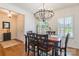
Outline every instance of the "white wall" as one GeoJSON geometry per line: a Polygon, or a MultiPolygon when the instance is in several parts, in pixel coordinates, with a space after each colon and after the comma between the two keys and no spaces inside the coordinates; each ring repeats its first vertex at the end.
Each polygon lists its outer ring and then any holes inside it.
{"type": "MultiPolygon", "coordinates": [[[[0,7],[10,10],[12,10],[19,13],[24,14],[25,17],[24,22],[24,33],[25,33],[30,30],[34,31],[35,33],[36,29],[35,24],[35,20],[32,13],[28,10],[23,10],[23,9],[18,7],[11,4],[4,3],[0,3],[0,7]]],[[[24,40],[23,39],[23,41],[24,41],[24,40]]]]}
{"type": "Polygon", "coordinates": [[[32,13],[27,13],[25,17],[26,17],[25,22],[25,34],[27,31],[31,31],[36,32],[36,28],[35,19],[32,13]]]}
{"type": "Polygon", "coordinates": [[[55,15],[49,22],[51,26],[52,24],[55,25],[55,30],[57,30],[57,19],[65,16],[73,16],[74,20],[73,21],[74,26],[73,24],[74,29],[73,27],[74,33],[74,38],[69,40],[68,45],[69,47],[78,48],[79,48],[79,5],[75,6],[73,6],[59,10],[55,11],[55,15]]]}

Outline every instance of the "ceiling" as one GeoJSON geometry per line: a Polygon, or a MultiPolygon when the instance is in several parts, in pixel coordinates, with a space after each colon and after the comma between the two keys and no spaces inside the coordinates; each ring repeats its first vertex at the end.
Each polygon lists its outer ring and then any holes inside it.
{"type": "MultiPolygon", "coordinates": [[[[13,5],[17,6],[23,9],[28,10],[34,13],[35,12],[40,9],[43,8],[43,3],[13,3],[13,5]]],[[[79,5],[79,3],[45,3],[44,7],[46,8],[44,9],[50,9],[57,10],[68,7],[72,6],[79,5]]]]}
{"type": "Polygon", "coordinates": [[[0,14],[2,11],[3,14],[7,14],[11,13],[13,15],[17,16],[19,14],[15,12],[14,11],[3,8],[0,7],[0,14]]]}

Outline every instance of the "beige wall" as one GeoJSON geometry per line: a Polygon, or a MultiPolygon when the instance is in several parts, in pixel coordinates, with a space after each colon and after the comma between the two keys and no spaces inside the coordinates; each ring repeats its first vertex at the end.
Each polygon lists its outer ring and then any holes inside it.
{"type": "Polygon", "coordinates": [[[16,15],[12,15],[12,18],[8,18],[7,14],[1,11],[0,12],[0,41],[3,41],[3,33],[6,33],[7,31],[8,30],[4,29],[3,28],[2,22],[4,21],[5,22],[10,22],[10,29],[11,35],[11,39],[18,38],[16,39],[24,40],[24,16],[20,14],[16,15]]]}
{"type": "Polygon", "coordinates": [[[5,29],[3,29],[3,27],[2,23],[5,22],[10,22],[10,30],[12,35],[11,39],[16,38],[16,16],[12,16],[12,18],[10,19],[6,16],[8,15],[0,11],[0,41],[4,40],[3,39],[3,33],[7,32],[7,30],[5,29]]]}
{"type": "Polygon", "coordinates": [[[53,26],[51,25],[55,26],[54,29],[55,30],[57,30],[57,19],[65,16],[73,16],[73,28],[74,34],[74,38],[70,39],[68,45],[69,47],[78,48],[79,48],[79,5],[75,6],[73,6],[66,8],[64,8],[60,10],[55,11],[55,16],[51,19],[49,21],[50,26],[53,26]]]}
{"type": "Polygon", "coordinates": [[[17,18],[17,22],[16,27],[17,25],[16,31],[17,29],[16,36],[17,34],[17,39],[24,41],[25,41],[24,38],[25,38],[24,35],[24,16],[22,15],[18,15],[17,18]]]}

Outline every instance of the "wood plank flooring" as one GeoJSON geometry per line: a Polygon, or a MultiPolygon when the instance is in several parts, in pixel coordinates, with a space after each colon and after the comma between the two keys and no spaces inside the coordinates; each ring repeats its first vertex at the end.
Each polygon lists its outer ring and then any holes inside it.
{"type": "MultiPolygon", "coordinates": [[[[74,48],[70,48],[70,46],[67,50],[67,55],[70,56],[79,56],[79,49],[74,48]]],[[[29,56],[33,56],[33,53],[29,53],[29,56]]],[[[26,51],[25,57],[26,56],[28,56],[26,51]]]]}

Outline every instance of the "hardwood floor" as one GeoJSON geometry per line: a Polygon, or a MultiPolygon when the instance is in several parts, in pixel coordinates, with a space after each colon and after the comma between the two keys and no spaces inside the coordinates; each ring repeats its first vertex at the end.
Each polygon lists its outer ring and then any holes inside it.
{"type": "Polygon", "coordinates": [[[6,41],[1,41],[0,44],[0,56],[23,56],[25,54],[24,49],[24,45],[23,41],[21,41],[17,39],[14,39],[6,41]]]}
{"type": "Polygon", "coordinates": [[[72,54],[70,55],[73,56],[79,56],[79,49],[69,47],[68,49],[68,53],[72,54]]]}
{"type": "MultiPolygon", "coordinates": [[[[74,48],[70,48],[70,46],[67,50],[67,55],[70,56],[79,56],[79,49],[74,48]]],[[[29,56],[33,56],[33,53],[29,53],[29,56]]],[[[25,56],[28,56],[26,51],[25,56]]]]}
{"type": "Polygon", "coordinates": [[[34,56],[33,55],[33,53],[29,53],[29,55],[28,54],[26,51],[25,56],[34,56]]]}

